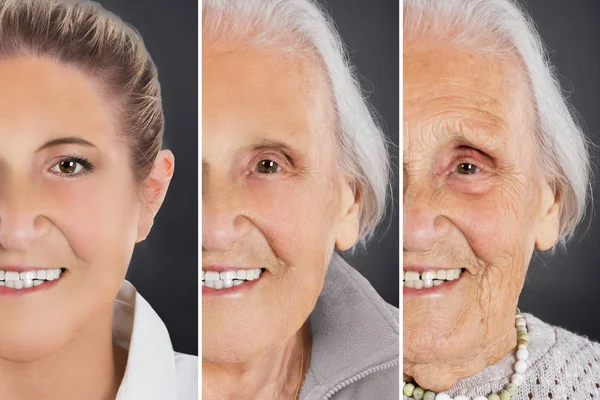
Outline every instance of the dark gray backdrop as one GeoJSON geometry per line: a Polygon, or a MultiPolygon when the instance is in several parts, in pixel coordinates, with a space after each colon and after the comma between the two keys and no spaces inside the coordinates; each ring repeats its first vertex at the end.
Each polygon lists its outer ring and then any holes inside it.
{"type": "Polygon", "coordinates": [[[139,30],[157,66],[161,85],[166,123],[164,148],[170,149],[175,154],[175,173],[165,201],[155,220],[153,228],[148,238],[136,247],[127,277],[157,312],[168,328],[175,351],[198,354],[198,134],[198,0],[98,0],[104,7],[118,15],[139,30]]]}
{"type": "MultiPolygon", "coordinates": [[[[588,230],[580,229],[575,240],[568,244],[566,253],[559,252],[553,256],[547,255],[535,257],[530,269],[520,301],[521,310],[532,313],[545,321],[587,336],[596,341],[600,341],[600,323],[598,310],[600,306],[600,217],[591,214],[586,223],[592,222],[588,230]]],[[[596,146],[600,144],[600,24],[600,3],[596,0],[522,0],[525,7],[531,14],[545,43],[551,50],[552,60],[560,74],[563,88],[569,92],[572,102],[586,126],[586,132],[596,146]]],[[[600,150],[592,147],[594,169],[598,170],[600,150]]],[[[594,183],[594,206],[597,210],[600,196],[600,186],[594,183]]]]}
{"type": "Polygon", "coordinates": [[[352,61],[361,80],[361,84],[378,114],[387,135],[391,143],[390,152],[394,166],[393,170],[390,206],[383,222],[365,251],[359,251],[354,254],[344,253],[343,257],[366,277],[378,292],[388,303],[398,306],[399,300],[399,227],[398,201],[399,185],[397,170],[399,147],[399,0],[320,0],[333,19],[350,53],[352,61]]]}

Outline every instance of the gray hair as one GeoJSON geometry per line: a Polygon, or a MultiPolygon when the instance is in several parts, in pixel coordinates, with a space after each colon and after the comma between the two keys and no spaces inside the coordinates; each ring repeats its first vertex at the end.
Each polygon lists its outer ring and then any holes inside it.
{"type": "Polygon", "coordinates": [[[537,161],[562,201],[559,222],[559,243],[564,244],[572,235],[575,228],[585,215],[588,197],[591,193],[590,186],[590,161],[586,137],[576,121],[576,114],[563,95],[558,79],[532,20],[515,0],[404,0],[404,28],[405,40],[416,40],[424,36],[444,37],[452,46],[472,48],[476,51],[501,57],[510,55],[518,57],[527,74],[537,119],[535,138],[537,146],[537,161]]]}
{"type": "Polygon", "coordinates": [[[385,137],[365,99],[355,74],[351,67],[341,39],[327,13],[314,0],[203,0],[203,40],[209,43],[242,41],[250,46],[273,49],[281,53],[297,57],[306,56],[316,56],[324,72],[330,88],[336,117],[336,156],[342,171],[352,179],[356,193],[362,200],[359,241],[364,244],[384,215],[389,187],[389,174],[390,166],[385,137]]]}

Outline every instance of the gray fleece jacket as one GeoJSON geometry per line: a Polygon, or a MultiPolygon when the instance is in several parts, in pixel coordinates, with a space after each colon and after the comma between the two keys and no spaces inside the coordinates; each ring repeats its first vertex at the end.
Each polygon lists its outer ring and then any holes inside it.
{"type": "Polygon", "coordinates": [[[323,399],[344,400],[399,400],[399,313],[398,309],[386,303],[363,276],[351,267],[338,255],[334,253],[327,273],[323,289],[309,318],[312,335],[312,346],[310,366],[300,393],[300,400],[319,400],[323,399]]]}

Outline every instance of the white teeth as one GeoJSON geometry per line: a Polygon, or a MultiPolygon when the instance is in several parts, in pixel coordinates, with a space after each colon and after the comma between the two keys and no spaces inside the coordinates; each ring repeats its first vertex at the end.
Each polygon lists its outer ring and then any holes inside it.
{"type": "Polygon", "coordinates": [[[421,272],[415,271],[404,271],[404,275],[403,278],[405,287],[417,289],[430,288],[438,286],[446,282],[458,279],[462,271],[461,269],[446,269],[444,270],[439,270],[435,271],[431,270],[421,272]]]}
{"type": "Polygon", "coordinates": [[[415,281],[420,279],[420,275],[419,272],[413,271],[406,271],[404,278],[405,281],[415,281]]]}
{"type": "Polygon", "coordinates": [[[26,289],[41,285],[47,281],[58,279],[63,271],[59,268],[55,269],[51,269],[32,271],[25,271],[21,272],[0,270],[0,286],[2,286],[17,289],[26,289]]]}
{"type": "Polygon", "coordinates": [[[215,271],[207,271],[204,278],[207,281],[214,281],[219,280],[219,273],[215,271]]]}
{"type": "Polygon", "coordinates": [[[20,279],[20,276],[18,272],[14,271],[6,271],[5,277],[5,281],[15,281],[20,279]]]}
{"type": "Polygon", "coordinates": [[[220,280],[230,280],[235,279],[236,274],[235,271],[228,271],[219,273],[220,280]]]}
{"type": "Polygon", "coordinates": [[[421,279],[424,280],[430,280],[435,279],[436,275],[437,274],[433,271],[425,271],[421,273],[421,279]]]}
{"type": "Polygon", "coordinates": [[[246,271],[244,270],[239,270],[237,271],[236,272],[236,277],[234,277],[238,280],[245,280],[246,278],[246,271]]]}
{"type": "Polygon", "coordinates": [[[36,275],[35,271],[28,271],[24,272],[21,272],[19,275],[21,280],[30,280],[35,279],[36,275]]]}
{"type": "Polygon", "coordinates": [[[202,285],[206,287],[217,289],[229,288],[243,284],[244,282],[258,279],[262,272],[260,268],[255,269],[250,269],[231,271],[218,272],[216,271],[208,271],[202,270],[202,285]]]}

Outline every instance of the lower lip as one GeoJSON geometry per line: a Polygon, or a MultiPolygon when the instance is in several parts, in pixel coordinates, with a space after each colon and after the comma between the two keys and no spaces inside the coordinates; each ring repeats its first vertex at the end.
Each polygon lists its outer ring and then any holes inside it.
{"type": "Polygon", "coordinates": [[[457,279],[450,281],[448,281],[440,285],[429,288],[418,289],[410,288],[403,285],[403,296],[410,296],[408,297],[417,296],[440,296],[451,290],[456,284],[462,280],[467,271],[466,270],[461,273],[457,279]]]}
{"type": "Polygon", "coordinates": [[[240,285],[229,288],[217,289],[202,286],[202,296],[207,297],[231,295],[242,295],[253,288],[257,283],[263,279],[263,276],[268,272],[263,271],[256,280],[248,281],[240,285]]]}
{"type": "Polygon", "coordinates": [[[59,278],[51,281],[47,281],[40,285],[29,288],[19,289],[10,288],[5,286],[0,286],[0,296],[19,296],[36,293],[42,292],[50,289],[56,286],[59,282],[63,280],[67,273],[66,269],[59,277],[59,278]]]}

